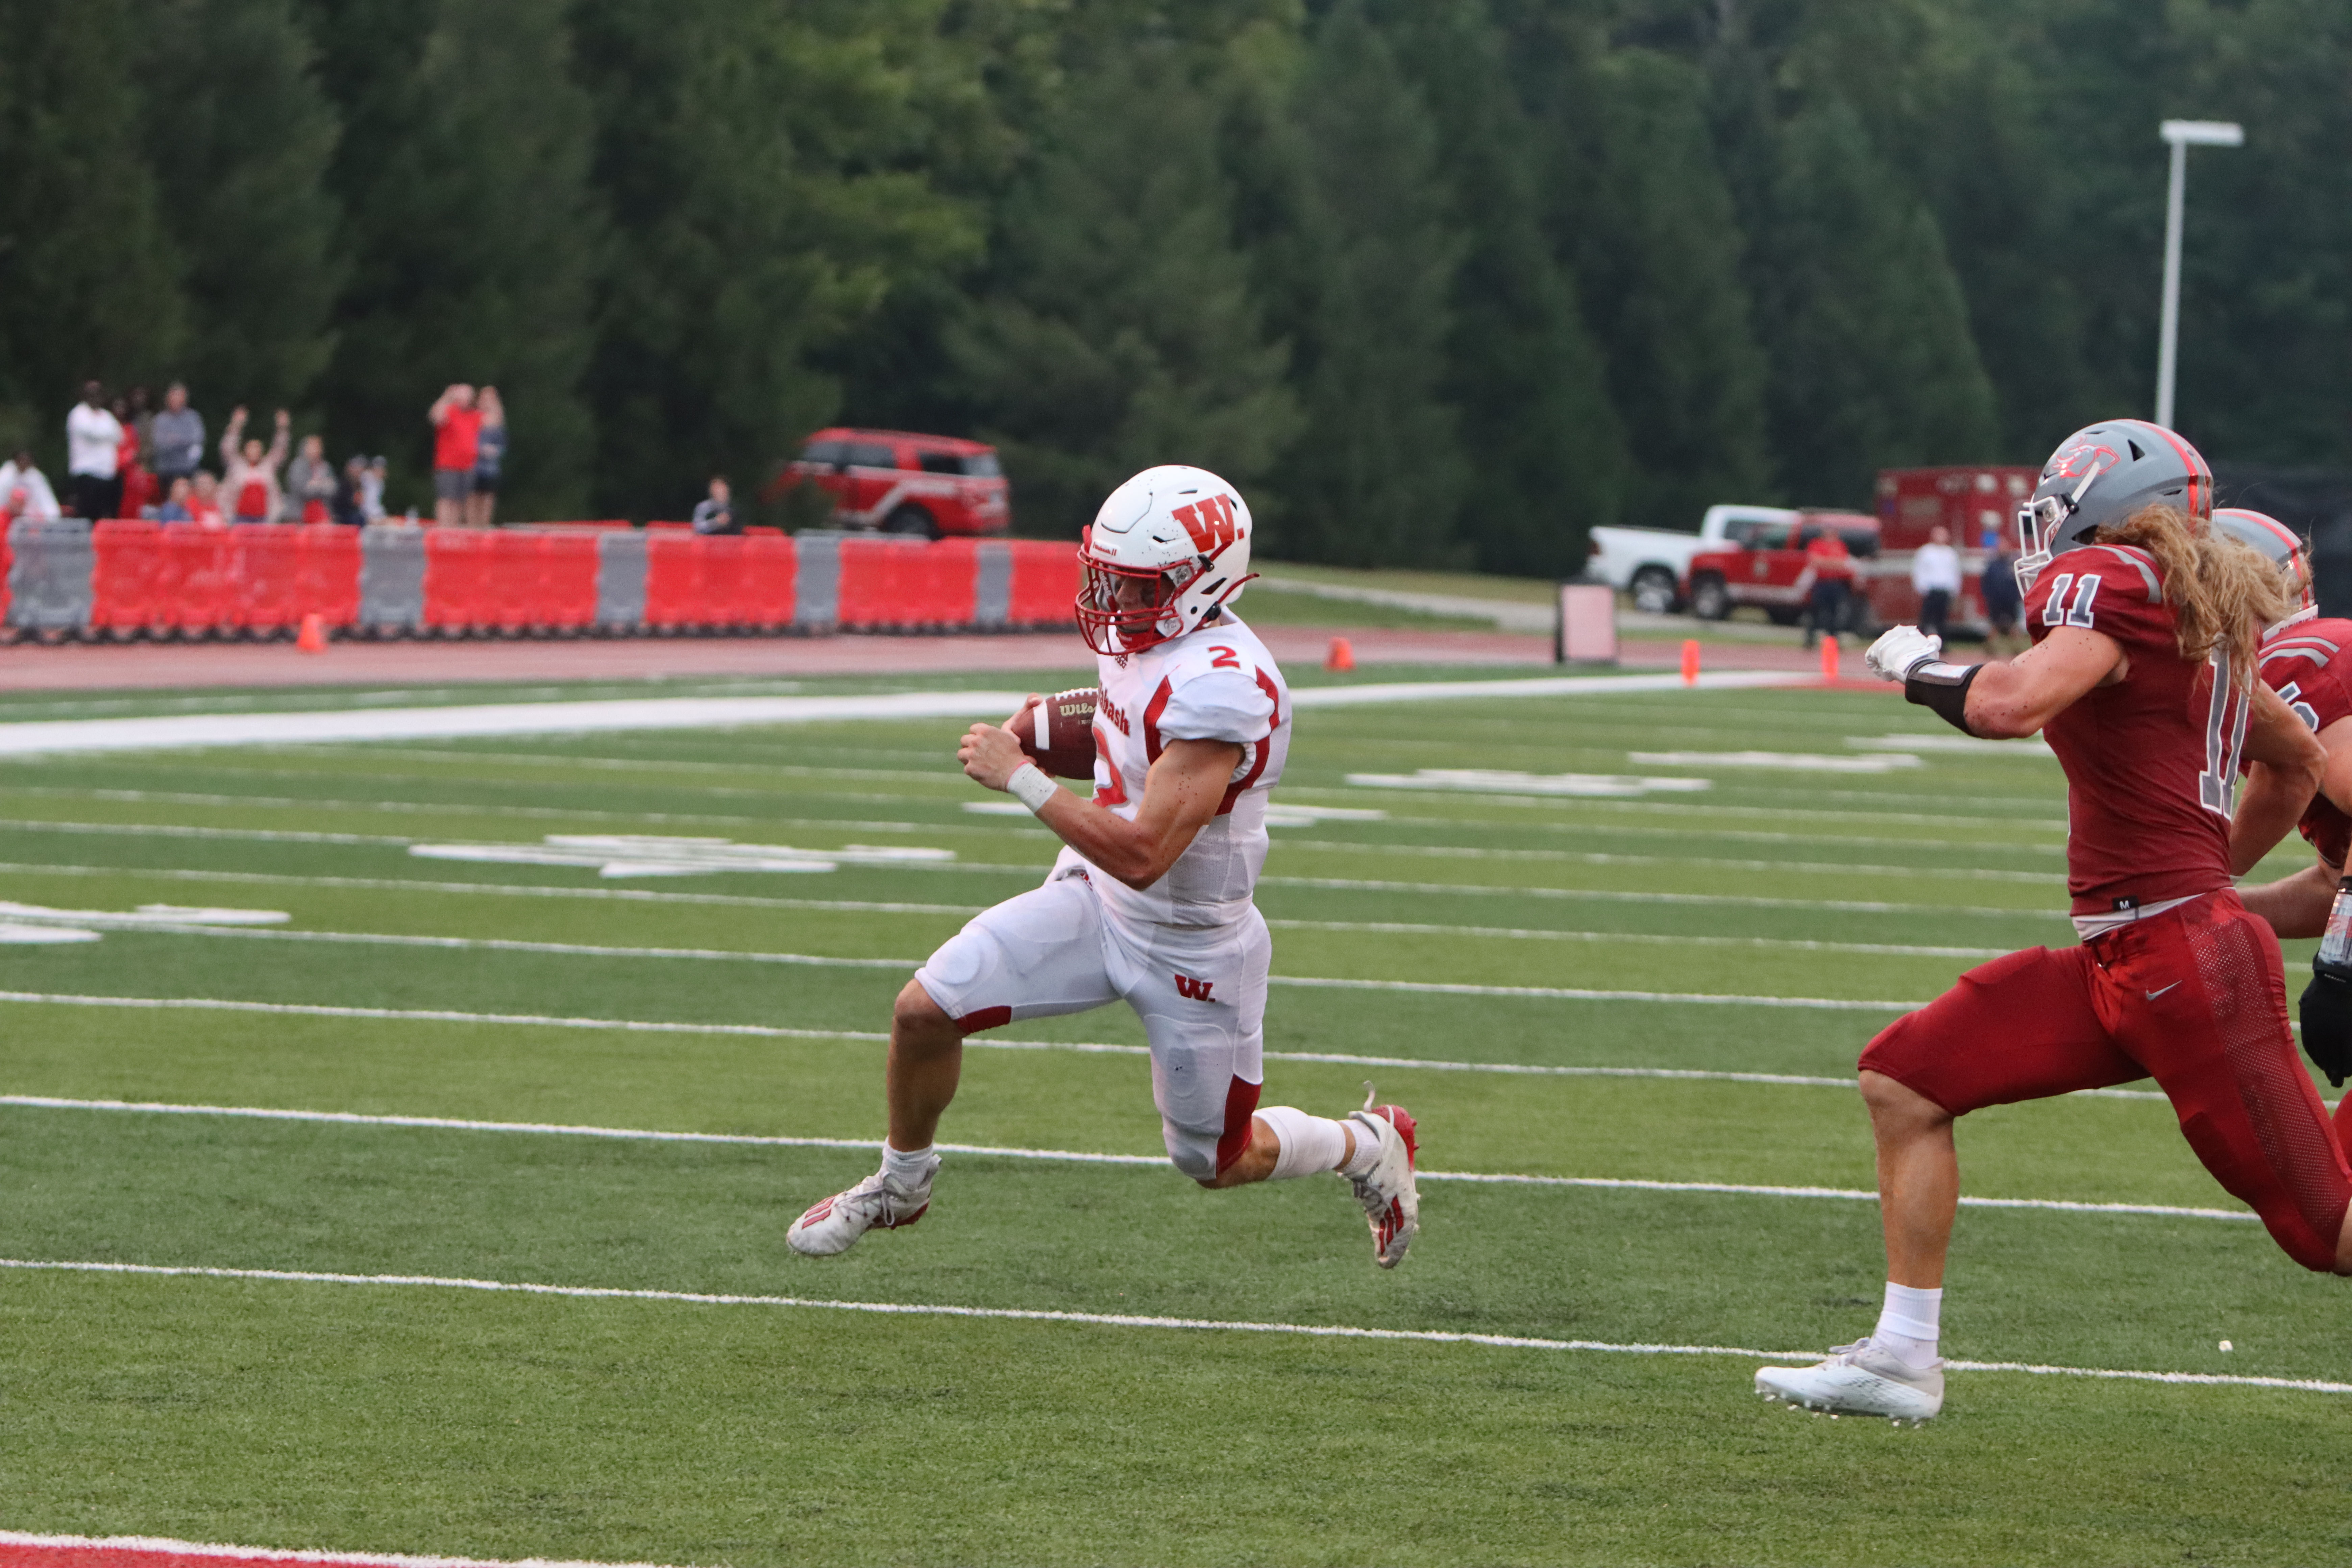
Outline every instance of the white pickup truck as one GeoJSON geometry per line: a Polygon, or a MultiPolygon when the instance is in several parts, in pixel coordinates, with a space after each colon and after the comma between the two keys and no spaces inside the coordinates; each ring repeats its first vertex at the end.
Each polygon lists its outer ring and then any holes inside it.
{"type": "Polygon", "coordinates": [[[1719,504],[1708,507],[1697,532],[1602,526],[1591,529],[1587,574],[1630,595],[1633,608],[1652,614],[1667,613],[1682,606],[1689,562],[1700,552],[1741,544],[1759,527],[1796,521],[1797,511],[1772,507],[1719,504]]]}

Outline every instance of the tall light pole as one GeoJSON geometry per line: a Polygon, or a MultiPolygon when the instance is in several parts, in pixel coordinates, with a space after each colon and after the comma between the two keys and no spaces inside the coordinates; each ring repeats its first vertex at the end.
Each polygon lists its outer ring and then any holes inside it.
{"type": "Polygon", "coordinates": [[[2184,214],[2187,148],[2191,145],[2237,147],[2243,144],[2242,126],[2233,122],[2168,120],[2160,123],[2160,136],[2171,148],[2155,423],[2168,429],[2174,422],[2182,233],[2184,214]]]}

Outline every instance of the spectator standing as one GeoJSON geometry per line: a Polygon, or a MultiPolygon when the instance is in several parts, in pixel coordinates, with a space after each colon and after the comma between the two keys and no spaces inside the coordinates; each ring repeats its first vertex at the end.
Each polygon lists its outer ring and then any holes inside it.
{"type": "Polygon", "coordinates": [[[477,400],[479,416],[476,458],[469,494],[467,502],[467,522],[474,527],[492,526],[508,442],[507,426],[501,399],[495,386],[482,385],[477,400]]]}
{"type": "Polygon", "coordinates": [[[103,388],[93,380],[85,384],[81,401],[69,412],[66,424],[68,451],[68,499],[75,515],[92,520],[114,517],[121,496],[118,455],[123,434],[120,421],[102,405],[103,388]]]}
{"type": "Polygon", "coordinates": [[[185,384],[175,382],[167,388],[163,408],[152,416],[146,448],[148,462],[159,483],[168,489],[173,480],[182,479],[192,480],[203,459],[205,438],[205,424],[201,415],[189,406],[185,384]]]}
{"type": "Polygon", "coordinates": [[[737,531],[732,509],[730,486],[724,476],[715,476],[709,480],[707,498],[696,505],[691,519],[693,531],[699,534],[723,534],[737,531]]]}
{"type": "Polygon", "coordinates": [[[11,520],[54,521],[61,515],[58,500],[47,477],[38,469],[29,450],[21,450],[5,465],[0,465],[0,513],[11,520]]]}
{"type": "Polygon", "coordinates": [[[228,525],[220,503],[218,482],[208,470],[199,470],[194,478],[186,505],[192,521],[198,527],[209,530],[223,530],[228,525]]]}
{"type": "Polygon", "coordinates": [[[114,517],[140,519],[155,500],[157,489],[153,475],[142,466],[139,413],[128,396],[116,399],[111,409],[122,429],[117,450],[117,472],[120,488],[114,517]]]}
{"type": "Polygon", "coordinates": [[[1921,601],[1917,626],[1922,632],[1941,637],[1945,631],[1952,603],[1962,587],[1960,561],[1948,529],[1938,524],[1931,529],[1929,542],[1916,551],[1912,565],[1912,584],[1921,601]]]}
{"type": "Polygon", "coordinates": [[[362,527],[368,520],[365,502],[369,473],[368,458],[364,455],[355,454],[347,459],[337,484],[331,502],[331,518],[336,524],[352,527],[362,527]]]}
{"type": "Polygon", "coordinates": [[[365,523],[380,523],[385,521],[386,514],[383,498],[388,478],[388,458],[380,453],[368,461],[366,475],[361,495],[362,517],[365,523]]]}
{"type": "Polygon", "coordinates": [[[316,525],[331,521],[331,508],[340,480],[325,454],[322,437],[315,434],[303,437],[298,456],[287,467],[285,483],[285,521],[316,525]]]}
{"type": "Polygon", "coordinates": [[[286,460],[290,439],[290,414],[282,408],[276,412],[274,439],[266,451],[259,438],[243,438],[248,413],[241,405],[234,410],[219,447],[225,467],[221,484],[228,498],[232,520],[237,523],[267,523],[278,518],[281,505],[279,469],[286,460]]]}
{"type": "Polygon", "coordinates": [[[1811,650],[1824,633],[1835,638],[1843,622],[1848,592],[1855,572],[1850,552],[1836,529],[1821,525],[1805,546],[1807,560],[1805,574],[1812,577],[1808,598],[1809,617],[1804,647],[1811,650]]]}
{"type": "Polygon", "coordinates": [[[436,429],[435,458],[436,523],[445,526],[461,525],[467,521],[467,506],[478,454],[478,439],[481,418],[474,388],[468,384],[451,384],[431,407],[427,417],[436,429]]]}
{"type": "Polygon", "coordinates": [[[164,500],[156,510],[155,521],[165,525],[192,523],[194,520],[190,505],[194,487],[186,478],[175,478],[172,481],[164,500]]]}
{"type": "Polygon", "coordinates": [[[1988,647],[1993,658],[2011,657],[2021,650],[2025,638],[2018,632],[2022,613],[2022,603],[2015,574],[2016,552],[2004,543],[1997,531],[1988,530],[1984,536],[1984,548],[1989,552],[1979,582],[1979,591],[1989,624],[1988,647]]]}

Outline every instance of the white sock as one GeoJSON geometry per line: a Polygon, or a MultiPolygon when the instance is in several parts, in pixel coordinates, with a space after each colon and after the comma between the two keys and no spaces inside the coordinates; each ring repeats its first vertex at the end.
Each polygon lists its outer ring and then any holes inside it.
{"type": "Polygon", "coordinates": [[[939,1162],[931,1145],[918,1151],[901,1151],[886,1142],[884,1146],[882,1173],[909,1185],[919,1184],[929,1177],[939,1162]]]}
{"type": "Polygon", "coordinates": [[[1271,1179],[1286,1179],[1332,1171],[1339,1167],[1346,1146],[1347,1131],[1339,1122],[1309,1115],[1290,1106],[1260,1107],[1255,1114],[1270,1127],[1278,1140],[1279,1151],[1271,1179]]]}
{"type": "Polygon", "coordinates": [[[1350,1118],[1346,1125],[1354,1141],[1353,1152],[1339,1168],[1339,1173],[1349,1178],[1367,1175],[1378,1163],[1381,1152],[1381,1141],[1376,1131],[1366,1127],[1360,1118],[1350,1118]]]}
{"type": "Polygon", "coordinates": [[[1888,1281],[1882,1313],[1872,1337],[1873,1342],[1896,1355],[1906,1366],[1923,1370],[1937,1362],[1942,1289],[1924,1289],[1906,1287],[1888,1281]]]}

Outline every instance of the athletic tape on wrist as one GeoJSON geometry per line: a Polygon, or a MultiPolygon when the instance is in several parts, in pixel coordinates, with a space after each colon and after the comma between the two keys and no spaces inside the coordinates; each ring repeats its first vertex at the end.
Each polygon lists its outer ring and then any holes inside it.
{"type": "Polygon", "coordinates": [[[1065,792],[1033,763],[1025,763],[1008,778],[1006,790],[1034,814],[1038,813],[1053,798],[1065,792]]]}
{"type": "Polygon", "coordinates": [[[1906,701],[1927,707],[1965,734],[1975,735],[1966,721],[1966,700],[1968,689],[1983,667],[1979,665],[1958,666],[1931,658],[1914,665],[1905,677],[1904,690],[1906,701]]]}

